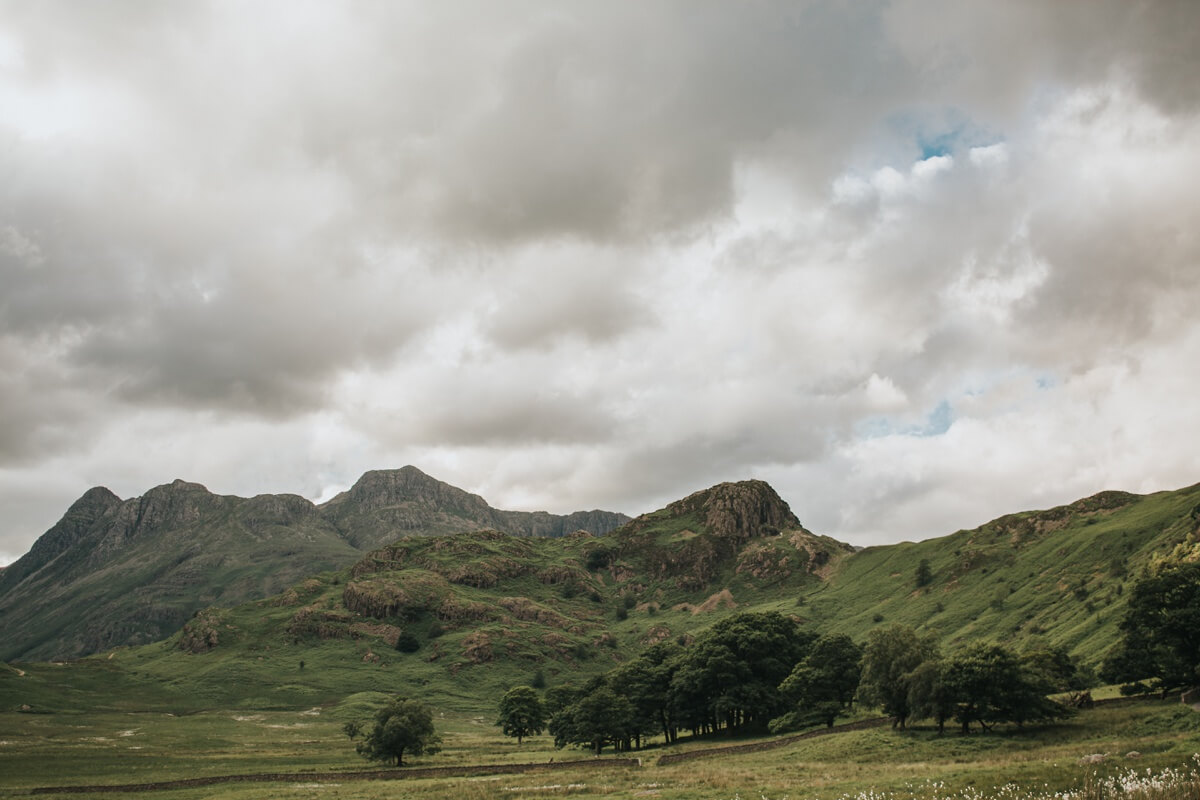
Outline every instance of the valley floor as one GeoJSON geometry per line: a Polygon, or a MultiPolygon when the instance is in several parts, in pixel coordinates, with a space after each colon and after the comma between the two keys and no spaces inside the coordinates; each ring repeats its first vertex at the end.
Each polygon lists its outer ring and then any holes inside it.
{"type": "MultiPolygon", "coordinates": [[[[581,750],[555,750],[548,736],[533,737],[520,746],[501,736],[491,717],[448,713],[436,721],[445,739],[443,753],[412,760],[412,767],[583,760],[585,764],[551,772],[426,779],[413,777],[381,781],[291,780],[279,783],[244,783],[151,792],[139,796],[177,800],[309,797],[366,800],[386,798],[604,797],[825,799],[870,795],[875,800],[924,800],[990,797],[1037,800],[1109,775],[1196,769],[1194,755],[1200,748],[1200,715],[1176,702],[1145,701],[1093,709],[1055,726],[1024,730],[1012,728],[967,737],[920,728],[904,732],[882,727],[802,741],[779,749],[658,766],[659,755],[723,744],[712,739],[639,751],[643,767],[618,767],[588,759],[581,750]],[[1101,764],[1080,765],[1080,758],[1092,754],[1109,754],[1101,764]]],[[[340,730],[346,707],[294,711],[210,710],[176,716],[162,712],[0,713],[0,794],[22,796],[34,787],[137,783],[203,776],[275,772],[361,771],[367,768],[340,730]]],[[[41,797],[76,797],[80,794],[52,793],[41,797]]]]}

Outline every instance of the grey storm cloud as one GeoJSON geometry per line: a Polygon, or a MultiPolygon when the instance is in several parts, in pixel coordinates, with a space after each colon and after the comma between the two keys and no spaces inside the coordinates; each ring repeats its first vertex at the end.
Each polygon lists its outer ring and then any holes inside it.
{"type": "MultiPolygon", "coordinates": [[[[915,535],[940,517],[913,512],[898,532],[872,521],[886,502],[932,504],[957,521],[966,504],[949,500],[966,465],[955,448],[982,447],[1024,480],[1029,469],[999,443],[1050,431],[1094,391],[1095,425],[1116,425],[1144,380],[1167,380],[1166,364],[1192,354],[1200,257],[1193,176],[1200,166],[1200,9],[1192,2],[749,2],[545,3],[0,3],[0,499],[31,519],[30,486],[152,485],[184,471],[236,463],[227,491],[280,490],[262,475],[293,463],[279,481],[349,483],[355,470],[409,462],[526,503],[594,505],[590,491],[631,511],[707,482],[762,473],[798,494],[812,489],[813,515],[849,537],[915,535]],[[113,455],[114,443],[153,434],[165,443],[158,459],[134,466],[113,455]],[[955,412],[947,436],[906,435],[943,404],[955,412]],[[244,465],[248,430],[287,454],[244,465]],[[208,431],[202,458],[185,433],[199,425],[208,431]],[[1006,415],[1010,406],[1028,411],[1025,428],[1006,415]]],[[[996,471],[997,503],[1060,495],[1129,475],[1113,464],[1025,492],[996,471]]],[[[1194,463],[1181,455],[1146,481],[1170,482],[1194,463]]],[[[61,511],[48,499],[43,528],[61,511]]],[[[22,543],[37,530],[0,533],[22,543]]]]}

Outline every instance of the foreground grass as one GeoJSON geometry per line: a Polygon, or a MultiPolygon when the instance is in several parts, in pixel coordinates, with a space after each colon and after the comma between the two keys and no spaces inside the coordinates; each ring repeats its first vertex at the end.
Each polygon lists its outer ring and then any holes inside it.
{"type": "MultiPolygon", "coordinates": [[[[1189,769],[1200,740],[1200,715],[1175,703],[1149,702],[1094,709],[1059,725],[1038,729],[1010,729],[964,737],[922,729],[903,732],[880,728],[807,740],[777,750],[657,767],[661,747],[641,751],[645,766],[639,769],[592,766],[534,774],[370,782],[306,781],[282,784],[230,784],[146,794],[170,799],[320,797],[370,800],[385,798],[595,797],[730,798],[790,798],[882,800],[970,800],[977,797],[1048,798],[1059,792],[1097,790],[1104,778],[1121,778],[1132,767],[1140,774],[1189,769]],[[1102,765],[1080,766],[1080,757],[1097,752],[1110,754],[1102,765]]],[[[365,718],[377,697],[358,694],[339,704],[296,711],[205,711],[177,716],[161,712],[105,711],[88,713],[0,714],[0,795],[18,795],[35,786],[127,783],[243,773],[357,770],[366,767],[339,729],[346,718],[365,718]]],[[[580,750],[555,750],[547,736],[534,737],[521,746],[501,736],[488,716],[447,713],[437,719],[444,741],[443,753],[413,761],[416,766],[587,759],[580,750]]],[[[1089,800],[1114,794],[1075,794],[1065,800],[1089,800]]],[[[688,746],[714,746],[712,740],[688,746]]]]}

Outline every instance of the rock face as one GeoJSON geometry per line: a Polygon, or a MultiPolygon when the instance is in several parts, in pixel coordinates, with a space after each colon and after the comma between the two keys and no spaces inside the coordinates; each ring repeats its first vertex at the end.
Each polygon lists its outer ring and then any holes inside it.
{"type": "Polygon", "coordinates": [[[455,534],[487,527],[517,536],[560,536],[581,527],[593,535],[607,533],[629,519],[623,515],[599,510],[568,515],[503,511],[491,508],[482,498],[430,477],[412,466],[397,470],[368,472],[349,490],[320,507],[297,495],[262,495],[252,498],[216,495],[199,484],[178,480],[149,490],[141,497],[123,500],[104,487],[91,488],[71,506],[61,520],[36,541],[30,552],[0,573],[0,660],[38,660],[77,657],[119,645],[148,643],[175,633],[197,610],[214,605],[231,605],[277,593],[313,573],[350,566],[368,551],[407,535],[455,534]]]}
{"type": "Polygon", "coordinates": [[[723,483],[691,495],[666,507],[669,512],[679,515],[692,514],[702,520],[703,524],[714,537],[742,542],[766,533],[777,534],[781,531],[802,528],[801,524],[786,502],[782,500],[770,485],[760,479],[734,483],[723,483]]]}
{"type": "Polygon", "coordinates": [[[787,576],[800,569],[811,574],[833,556],[850,551],[850,546],[811,535],[769,484],[757,479],[734,483],[722,483],[679,500],[654,513],[637,518],[614,533],[615,549],[620,558],[633,562],[651,579],[671,579],[679,590],[698,591],[711,587],[720,576],[741,572],[765,579],[787,576]],[[762,566],[744,566],[738,559],[753,550],[762,566]],[[676,532],[664,537],[660,532],[665,527],[676,532]],[[771,550],[762,549],[765,542],[775,542],[771,550]]]}

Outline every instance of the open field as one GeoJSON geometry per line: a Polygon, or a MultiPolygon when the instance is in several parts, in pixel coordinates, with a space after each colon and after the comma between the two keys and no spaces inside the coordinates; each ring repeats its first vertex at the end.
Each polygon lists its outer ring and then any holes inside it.
{"type": "MultiPolygon", "coordinates": [[[[966,737],[922,728],[906,732],[877,728],[812,739],[769,751],[657,767],[657,758],[668,750],[653,747],[634,754],[644,759],[641,769],[595,765],[539,773],[370,782],[318,780],[280,783],[230,784],[146,793],[145,797],[258,799],[279,797],[380,798],[590,797],[731,798],[835,798],[874,790],[898,799],[946,797],[966,789],[992,795],[991,788],[1012,782],[1047,794],[1080,786],[1092,771],[1109,774],[1133,767],[1140,771],[1191,768],[1193,754],[1200,749],[1200,714],[1173,702],[1149,701],[1097,708],[1050,727],[1024,730],[1011,728],[966,737]],[[1078,765],[1081,755],[1109,753],[1108,761],[1093,768],[1078,765]]],[[[148,782],[183,778],[265,772],[318,772],[362,770],[369,766],[357,756],[339,728],[346,719],[367,717],[374,697],[360,694],[335,705],[288,711],[208,710],[178,714],[133,709],[41,714],[0,713],[0,790],[20,796],[33,787],[148,782]]],[[[580,750],[555,750],[548,736],[534,737],[521,746],[501,736],[489,715],[447,712],[437,718],[445,742],[442,753],[413,760],[413,767],[587,759],[580,750]]],[[[712,747],[726,740],[685,742],[669,752],[712,747]]],[[[74,794],[49,794],[42,797],[78,797],[74,794]]]]}

